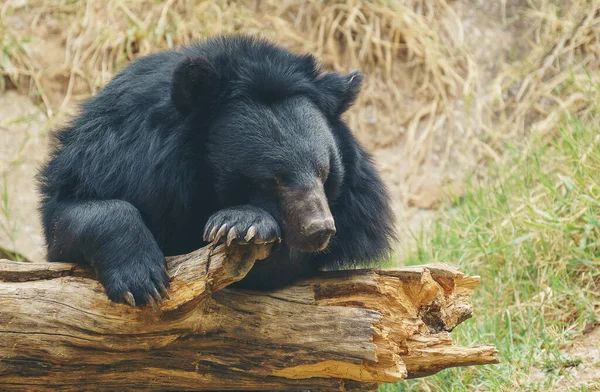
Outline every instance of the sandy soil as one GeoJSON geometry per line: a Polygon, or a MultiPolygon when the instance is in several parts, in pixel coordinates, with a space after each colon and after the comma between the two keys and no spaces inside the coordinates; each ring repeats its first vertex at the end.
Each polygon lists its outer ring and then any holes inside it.
{"type": "Polygon", "coordinates": [[[30,99],[13,91],[8,91],[0,96],[0,193],[8,203],[2,205],[3,212],[0,216],[0,247],[18,252],[30,260],[40,260],[44,259],[43,240],[37,210],[38,198],[35,182],[35,177],[39,164],[46,158],[47,142],[47,133],[46,129],[47,117],[30,99]]]}
{"type": "Polygon", "coordinates": [[[565,374],[563,379],[558,386],[559,388],[574,388],[587,383],[588,389],[592,386],[600,390],[600,326],[597,326],[596,328],[576,340],[572,346],[565,348],[565,352],[569,357],[581,359],[581,364],[575,367],[565,369],[565,374]]]}
{"type": "MultiPolygon", "coordinates": [[[[564,365],[558,369],[553,369],[552,372],[557,372],[560,379],[554,386],[557,391],[600,391],[600,326],[596,326],[595,328],[576,339],[573,344],[563,348],[561,351],[563,358],[564,365]]],[[[529,385],[542,382],[547,375],[548,370],[537,368],[532,370],[529,380],[523,385],[529,385]]]]}

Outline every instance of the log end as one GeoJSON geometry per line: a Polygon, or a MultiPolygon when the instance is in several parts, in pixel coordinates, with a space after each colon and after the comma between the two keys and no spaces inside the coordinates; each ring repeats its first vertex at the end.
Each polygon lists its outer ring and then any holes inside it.
{"type": "MultiPolygon", "coordinates": [[[[454,328],[472,316],[471,294],[480,282],[479,277],[466,276],[453,267],[443,264],[418,266],[380,270],[346,271],[328,272],[319,278],[300,283],[311,287],[315,303],[321,306],[361,308],[377,312],[379,316],[373,324],[371,340],[374,344],[375,358],[356,363],[324,361],[276,370],[275,375],[292,379],[317,377],[350,379],[359,382],[393,383],[408,378],[422,377],[450,367],[492,364],[499,362],[496,349],[493,345],[458,346],[449,335],[454,328]]],[[[277,293],[283,297],[293,296],[295,292],[291,289],[284,289],[277,293]]]]}

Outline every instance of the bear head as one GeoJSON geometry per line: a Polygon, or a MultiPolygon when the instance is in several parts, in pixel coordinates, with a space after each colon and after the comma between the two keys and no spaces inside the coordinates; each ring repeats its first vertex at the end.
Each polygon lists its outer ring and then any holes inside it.
{"type": "Polygon", "coordinates": [[[339,138],[336,133],[341,125],[341,115],[351,106],[360,90],[363,77],[358,71],[345,75],[333,72],[321,73],[313,56],[296,55],[261,40],[239,38],[228,42],[211,42],[194,53],[186,53],[172,74],[171,99],[191,132],[202,135],[206,160],[211,169],[213,186],[222,207],[249,204],[262,208],[273,216],[280,224],[283,240],[289,247],[305,252],[316,252],[324,249],[336,231],[335,222],[331,210],[343,189],[345,166],[339,138]]]}

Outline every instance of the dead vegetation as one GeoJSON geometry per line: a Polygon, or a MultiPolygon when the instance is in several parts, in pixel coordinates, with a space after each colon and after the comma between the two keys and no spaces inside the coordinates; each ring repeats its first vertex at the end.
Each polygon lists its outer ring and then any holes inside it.
{"type": "Polygon", "coordinates": [[[488,144],[493,148],[500,148],[502,143],[533,134],[542,137],[556,127],[556,122],[567,116],[585,116],[597,106],[599,76],[598,67],[600,59],[600,4],[586,1],[571,1],[568,7],[558,5],[550,1],[541,1],[525,11],[523,15],[529,28],[523,34],[531,41],[529,54],[520,61],[506,65],[496,78],[494,84],[496,92],[492,110],[494,121],[488,131],[489,137],[488,144]]]}
{"type": "Polygon", "coordinates": [[[174,0],[159,2],[136,0],[85,1],[43,0],[7,0],[0,8],[0,71],[4,74],[2,88],[15,86],[37,98],[53,124],[74,112],[77,103],[99,89],[125,64],[139,56],[162,49],[174,47],[215,34],[241,32],[266,36],[295,50],[315,53],[327,69],[346,72],[359,67],[368,75],[367,84],[356,108],[349,113],[349,120],[360,138],[377,156],[400,210],[419,193],[441,185],[449,179],[459,179],[490,159],[500,159],[506,144],[520,143],[531,133],[543,135],[566,113],[585,112],[595,102],[589,91],[590,80],[597,83],[598,75],[595,68],[600,54],[598,6],[589,1],[579,0],[558,3],[549,1],[503,1],[493,4],[465,4],[441,0],[371,1],[271,1],[237,2],[174,0]]]}

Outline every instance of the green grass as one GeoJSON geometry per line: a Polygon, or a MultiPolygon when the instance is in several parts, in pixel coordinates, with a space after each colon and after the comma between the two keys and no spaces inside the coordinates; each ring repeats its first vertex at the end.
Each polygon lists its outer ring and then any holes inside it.
{"type": "MultiPolygon", "coordinates": [[[[473,292],[474,317],[455,329],[452,335],[461,344],[494,343],[500,351],[501,365],[449,369],[431,377],[381,387],[379,391],[523,391],[551,391],[565,369],[578,363],[578,359],[566,357],[558,348],[581,334],[585,328],[600,321],[600,121],[595,119],[565,121],[549,143],[534,142],[526,155],[513,148],[508,162],[490,169],[490,180],[479,183],[472,179],[466,196],[451,207],[446,206],[430,232],[419,240],[415,251],[403,262],[408,265],[447,261],[469,274],[482,276],[482,284],[473,292]],[[540,380],[529,379],[533,372],[544,372],[540,380]]],[[[585,385],[576,390],[586,390],[585,385]]]]}

